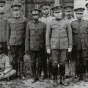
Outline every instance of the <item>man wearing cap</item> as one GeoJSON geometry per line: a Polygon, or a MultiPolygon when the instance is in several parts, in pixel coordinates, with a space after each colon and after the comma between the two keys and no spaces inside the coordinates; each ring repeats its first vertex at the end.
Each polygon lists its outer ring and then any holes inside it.
{"type": "Polygon", "coordinates": [[[26,18],[21,15],[21,10],[20,12],[21,8],[21,4],[17,2],[13,2],[12,6],[11,7],[13,15],[12,18],[11,17],[8,21],[7,28],[7,40],[8,50],[12,51],[10,52],[13,53],[14,57],[14,59],[13,57],[14,62],[13,66],[14,68],[17,72],[16,76],[17,75],[18,78],[19,76],[23,79],[24,79],[23,72],[23,56],[25,53],[25,37],[26,23],[26,18]]]}
{"type": "Polygon", "coordinates": [[[57,78],[58,72],[58,68],[59,66],[60,76],[60,84],[64,85],[68,85],[67,84],[64,80],[65,70],[66,54],[68,52],[66,51],[71,52],[72,48],[72,32],[70,24],[68,21],[68,20],[63,19],[62,16],[62,7],[59,2],[59,0],[57,0],[56,3],[55,2],[53,9],[52,7],[54,18],[55,16],[55,19],[48,23],[46,33],[46,45],[47,53],[49,54],[51,53],[52,64],[53,68],[52,67],[53,71],[54,81],[54,85],[57,85],[58,83],[57,78]]]}
{"type": "Polygon", "coordinates": [[[5,50],[4,48],[1,52],[0,50],[0,80],[2,80],[10,77],[15,75],[16,74],[16,70],[15,70],[12,68],[10,58],[6,55],[5,54],[5,50]]]}
{"type": "Polygon", "coordinates": [[[2,51],[2,49],[6,49],[5,55],[6,53],[7,55],[7,49],[6,36],[6,31],[7,27],[6,29],[7,25],[7,22],[8,18],[6,17],[5,10],[5,2],[6,4],[5,0],[0,0],[0,51],[2,51]]]}
{"type": "Polygon", "coordinates": [[[87,11],[85,15],[84,13],[83,19],[88,21],[88,0],[85,6],[86,6],[86,11],[87,11]]]}
{"type": "Polygon", "coordinates": [[[88,45],[88,21],[84,20],[83,19],[83,15],[85,8],[83,7],[78,7],[74,9],[74,10],[76,14],[77,20],[76,20],[71,23],[73,36],[73,50],[75,51],[73,55],[75,59],[76,65],[76,74],[79,78],[79,80],[83,80],[83,74],[85,73],[86,67],[86,59],[88,59],[87,51],[88,45]]]}
{"type": "MultiPolygon", "coordinates": [[[[48,25],[46,24],[55,18],[51,16],[50,13],[50,4],[46,3],[44,4],[43,4],[39,7],[42,8],[42,12],[43,16],[40,18],[39,19],[40,21],[46,23],[44,24],[48,25]]],[[[44,78],[48,77],[47,76],[47,57],[46,57],[43,62],[42,62],[44,66],[43,65],[44,78]]],[[[51,67],[50,66],[50,68],[51,68],[51,67]]]]}
{"type": "Polygon", "coordinates": [[[33,77],[32,83],[35,83],[37,81],[36,76],[36,72],[38,72],[38,78],[40,82],[43,82],[45,80],[41,79],[41,73],[42,67],[41,69],[42,63],[45,57],[44,52],[45,54],[45,38],[46,24],[38,20],[39,19],[39,15],[41,11],[39,9],[35,8],[31,10],[31,12],[33,20],[27,24],[26,34],[25,47],[25,51],[30,51],[31,55],[30,53],[31,57],[31,65],[33,77]],[[37,70],[36,63],[38,65],[38,69],[37,70]],[[37,60],[38,58],[38,62],[37,60]]]}
{"type": "Polygon", "coordinates": [[[44,3],[46,4],[43,4],[39,7],[42,8],[42,12],[43,16],[40,18],[38,19],[41,21],[45,23],[46,24],[55,18],[51,16],[50,13],[50,4],[44,3]]]}
{"type": "MultiPolygon", "coordinates": [[[[71,54],[70,52],[68,55],[67,61],[65,67],[65,74],[66,78],[72,76],[76,75],[75,74],[75,63],[73,59],[71,59],[73,58],[68,56],[71,54]]],[[[64,5],[65,13],[65,19],[69,21],[70,25],[71,23],[71,22],[75,20],[73,17],[73,6],[72,5],[70,6],[71,5],[66,5],[65,7],[64,5]]]]}

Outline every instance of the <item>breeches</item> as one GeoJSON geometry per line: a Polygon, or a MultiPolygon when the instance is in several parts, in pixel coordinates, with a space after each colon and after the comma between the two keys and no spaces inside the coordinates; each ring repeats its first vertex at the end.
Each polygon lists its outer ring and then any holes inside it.
{"type": "Polygon", "coordinates": [[[66,58],[67,50],[52,50],[51,53],[52,64],[59,64],[57,63],[61,64],[66,62],[66,58]]]}

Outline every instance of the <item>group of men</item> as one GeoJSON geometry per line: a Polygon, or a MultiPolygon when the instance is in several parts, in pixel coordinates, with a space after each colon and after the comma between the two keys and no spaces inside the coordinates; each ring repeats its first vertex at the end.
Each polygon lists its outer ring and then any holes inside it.
{"type": "Polygon", "coordinates": [[[87,62],[88,58],[88,21],[84,20],[83,19],[83,15],[85,8],[81,7],[76,7],[78,8],[73,9],[73,6],[68,5],[64,6],[65,14],[65,18],[62,17],[63,9],[62,11],[63,7],[60,3],[55,2],[54,7],[50,9],[50,4],[44,4],[39,7],[42,8],[42,12],[39,8],[34,8],[30,11],[32,15],[32,21],[29,20],[27,23],[27,19],[24,16],[20,14],[21,8],[21,4],[18,2],[14,2],[11,6],[12,12],[12,16],[8,18],[5,14],[4,10],[5,4],[5,0],[0,0],[0,80],[16,75],[16,77],[20,77],[23,79],[25,79],[23,74],[23,70],[24,62],[23,56],[30,53],[31,59],[31,66],[33,78],[32,83],[34,83],[38,80],[43,83],[45,77],[46,78],[49,76],[47,72],[47,68],[52,76],[54,84],[55,85],[59,84],[58,83],[58,79],[57,78],[59,72],[60,78],[60,84],[64,85],[68,85],[67,84],[64,80],[64,79],[69,77],[70,76],[79,77],[79,80],[83,80],[83,75],[87,72],[88,68],[87,62]],[[50,62],[50,68],[48,69],[47,66],[47,58],[50,62]],[[73,18],[73,14],[74,10],[76,14],[76,19],[73,18]],[[41,74],[43,70],[44,74],[44,76],[42,79],[41,74]],[[53,16],[49,15],[51,10],[52,10],[53,16]],[[40,15],[41,11],[43,15],[41,18],[40,15]],[[13,55],[11,56],[13,57],[6,56],[9,54],[13,55]]]}

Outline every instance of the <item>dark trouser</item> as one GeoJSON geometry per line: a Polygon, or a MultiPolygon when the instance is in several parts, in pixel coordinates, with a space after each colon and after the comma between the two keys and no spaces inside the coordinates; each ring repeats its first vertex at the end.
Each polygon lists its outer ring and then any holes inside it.
{"type": "Polygon", "coordinates": [[[45,77],[47,74],[47,54],[44,52],[42,56],[45,58],[41,59],[42,63],[42,69],[44,73],[45,77]]]}
{"type": "Polygon", "coordinates": [[[7,43],[5,42],[0,42],[0,51],[4,51],[4,52],[7,56],[8,52],[7,47],[7,43]]]}
{"type": "Polygon", "coordinates": [[[76,64],[76,73],[77,75],[81,75],[81,74],[85,73],[87,64],[86,63],[86,59],[88,58],[87,55],[88,57],[87,53],[87,49],[83,50],[78,50],[74,51],[76,52],[76,56],[75,54],[76,58],[75,56],[76,60],[75,58],[76,64]]]}
{"type": "Polygon", "coordinates": [[[31,51],[31,65],[33,76],[36,75],[36,70],[38,73],[39,78],[41,76],[42,66],[44,69],[44,64],[42,64],[42,63],[44,59],[44,52],[40,51],[31,51]],[[38,67],[38,68],[37,69],[37,67],[38,67]]]}
{"type": "Polygon", "coordinates": [[[25,52],[24,46],[20,45],[15,45],[17,46],[13,45],[15,46],[10,46],[10,50],[12,55],[13,55],[13,68],[17,71],[17,75],[20,76],[23,74],[23,57],[25,53],[24,50],[25,52]]]}
{"type": "Polygon", "coordinates": [[[58,62],[60,66],[60,68],[59,66],[60,72],[60,78],[62,78],[64,76],[65,72],[65,64],[66,58],[67,50],[52,50],[51,53],[52,65],[53,69],[53,73],[54,79],[57,79],[58,69],[58,62]]]}

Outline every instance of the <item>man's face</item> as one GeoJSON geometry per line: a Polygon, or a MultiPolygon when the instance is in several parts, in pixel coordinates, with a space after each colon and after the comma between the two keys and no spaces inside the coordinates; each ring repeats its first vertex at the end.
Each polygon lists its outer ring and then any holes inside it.
{"type": "Polygon", "coordinates": [[[42,12],[44,15],[48,15],[50,12],[50,7],[48,5],[47,7],[43,6],[42,12]]]}
{"type": "Polygon", "coordinates": [[[81,20],[83,17],[83,13],[76,13],[76,16],[78,20],[81,20]]]}
{"type": "Polygon", "coordinates": [[[70,9],[66,9],[65,11],[65,15],[68,17],[71,17],[73,13],[73,10],[69,8],[70,9]]]}
{"type": "Polygon", "coordinates": [[[5,7],[5,5],[1,5],[0,3],[0,13],[4,13],[5,7]]]}
{"type": "Polygon", "coordinates": [[[12,9],[13,16],[15,17],[19,17],[20,15],[20,7],[15,7],[15,5],[12,9]]]}
{"type": "Polygon", "coordinates": [[[33,20],[37,21],[39,18],[39,11],[32,11],[32,14],[33,20]]]}
{"type": "Polygon", "coordinates": [[[53,14],[56,19],[61,19],[62,17],[62,10],[55,10],[53,14]]]}

